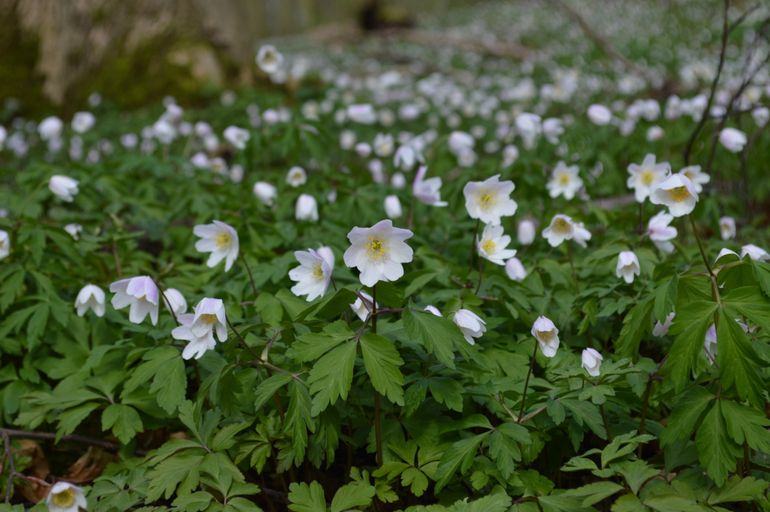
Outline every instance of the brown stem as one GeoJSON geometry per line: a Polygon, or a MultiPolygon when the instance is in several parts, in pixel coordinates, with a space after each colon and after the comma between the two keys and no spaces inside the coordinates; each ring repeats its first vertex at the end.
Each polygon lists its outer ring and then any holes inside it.
{"type": "MultiPolygon", "coordinates": [[[[115,452],[119,450],[122,445],[107,441],[74,434],[62,436],[57,443],[66,442],[72,442],[85,444],[99,447],[111,452],[115,452]]],[[[27,431],[12,429],[0,428],[0,435],[7,439],[14,438],[30,439],[51,440],[56,442],[57,437],[55,433],[27,431]]]]}
{"type": "Polygon", "coordinates": [[[255,298],[257,297],[258,293],[258,292],[253,276],[251,269],[245,257],[241,257],[242,260],[247,272],[255,298]]]}

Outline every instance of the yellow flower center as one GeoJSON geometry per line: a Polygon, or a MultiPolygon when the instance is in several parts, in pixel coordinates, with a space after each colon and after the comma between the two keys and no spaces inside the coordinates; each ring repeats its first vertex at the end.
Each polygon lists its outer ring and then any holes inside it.
{"type": "Polygon", "coordinates": [[[488,254],[493,253],[496,247],[496,243],[493,240],[489,239],[482,242],[481,247],[484,252],[488,254]]]}
{"type": "Polygon", "coordinates": [[[568,174],[564,173],[560,173],[558,179],[558,183],[563,186],[564,186],[568,185],[570,181],[570,177],[568,174]]]}
{"type": "Polygon", "coordinates": [[[649,186],[653,183],[655,177],[655,173],[651,170],[650,169],[646,169],[642,171],[641,176],[641,180],[644,185],[649,186]]]}
{"type": "Polygon", "coordinates": [[[569,222],[565,219],[559,217],[554,220],[553,225],[553,231],[560,233],[566,233],[570,232],[572,227],[569,222]]]}
{"type": "Polygon", "coordinates": [[[386,251],[385,246],[382,240],[373,237],[369,239],[368,255],[370,259],[375,260],[380,260],[384,258],[386,251]]]}
{"type": "Polygon", "coordinates": [[[494,195],[493,195],[488,192],[485,192],[480,195],[479,200],[479,204],[482,210],[487,210],[492,207],[496,203],[495,199],[494,195]]]}
{"type": "Polygon", "coordinates": [[[298,171],[296,171],[291,174],[291,180],[294,181],[300,181],[302,178],[302,173],[298,171]]]}
{"type": "Polygon", "coordinates": [[[684,175],[691,180],[693,180],[694,176],[694,174],[691,170],[687,170],[683,172],[684,175]]]}
{"type": "Polygon", "coordinates": [[[216,315],[212,314],[202,314],[199,318],[199,320],[207,324],[213,324],[217,322],[217,318],[216,315]]]}
{"type": "Polygon", "coordinates": [[[52,496],[52,502],[55,506],[64,508],[71,507],[75,504],[76,499],[74,489],[68,488],[61,492],[57,493],[52,496]]]}
{"type": "Polygon", "coordinates": [[[553,330],[541,331],[537,330],[539,331],[536,331],[538,339],[546,343],[550,342],[554,339],[555,335],[554,331],[553,330]]]}
{"type": "Polygon", "coordinates": [[[324,274],[322,266],[319,262],[313,268],[312,274],[314,278],[318,280],[322,280],[324,278],[324,274]]]}
{"type": "Polygon", "coordinates": [[[227,247],[231,244],[231,237],[228,233],[222,232],[217,234],[215,239],[215,243],[218,249],[223,249],[227,247]]]}
{"type": "Polygon", "coordinates": [[[677,202],[681,202],[686,200],[690,197],[690,193],[688,189],[684,186],[679,186],[681,187],[676,187],[668,190],[669,197],[672,201],[677,202]]]}

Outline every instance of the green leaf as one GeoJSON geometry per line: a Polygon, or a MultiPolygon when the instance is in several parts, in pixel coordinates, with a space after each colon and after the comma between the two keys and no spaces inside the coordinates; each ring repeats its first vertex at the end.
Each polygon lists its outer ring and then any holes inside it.
{"type": "Polygon", "coordinates": [[[700,461],[704,466],[707,473],[716,484],[721,487],[726,481],[728,473],[735,469],[737,459],[741,454],[741,449],[728,436],[719,401],[717,401],[704,418],[696,434],[696,444],[700,461]]]}
{"type": "Polygon", "coordinates": [[[629,357],[635,359],[638,355],[639,347],[642,337],[649,332],[652,324],[651,315],[653,303],[650,297],[634,305],[626,315],[623,321],[623,326],[619,335],[615,342],[615,346],[620,357],[629,357]]]}
{"type": "Polygon", "coordinates": [[[185,398],[187,383],[184,363],[178,350],[172,347],[158,347],[147,352],[143,357],[144,362],[132,370],[129,378],[126,382],[121,397],[126,398],[130,392],[147,383],[151,382],[149,392],[155,394],[158,405],[170,414],[176,411],[185,398]]]}
{"type": "Polygon", "coordinates": [[[447,377],[435,377],[428,380],[429,388],[433,397],[437,402],[445,405],[450,409],[458,412],[462,412],[463,406],[463,394],[464,388],[458,381],[447,377]]]}
{"type": "Polygon", "coordinates": [[[735,320],[731,308],[726,308],[720,312],[717,330],[718,349],[717,360],[720,371],[720,379],[725,389],[735,389],[740,397],[757,405],[764,403],[763,394],[763,382],[757,370],[756,363],[758,357],[748,337],[741,327],[735,320]]]}
{"type": "Polygon", "coordinates": [[[57,442],[64,436],[72,433],[82,421],[86,419],[93,411],[99,407],[99,403],[89,402],[88,403],[69,409],[61,413],[58,418],[58,428],[56,434],[56,440],[57,442]]]}
{"type": "Polygon", "coordinates": [[[364,481],[358,481],[353,483],[345,485],[338,489],[333,498],[331,505],[331,512],[344,512],[352,509],[356,507],[368,507],[371,503],[372,499],[375,494],[375,487],[364,481]]]}
{"type": "Polygon", "coordinates": [[[687,303],[678,310],[669,333],[675,337],[673,345],[669,352],[669,356],[665,364],[665,369],[670,373],[672,381],[677,391],[682,391],[690,379],[691,373],[698,363],[698,357],[702,354],[705,335],[709,327],[714,321],[714,314],[717,308],[717,304],[707,301],[696,301],[687,303]]]}
{"type": "Polygon", "coordinates": [[[654,319],[662,323],[666,318],[668,314],[674,311],[677,298],[678,288],[678,283],[679,279],[676,273],[671,278],[665,281],[656,289],[655,293],[653,313],[654,319]]]}
{"type": "Polygon", "coordinates": [[[453,348],[459,344],[466,343],[460,330],[451,320],[422,311],[416,311],[409,309],[403,313],[404,326],[407,334],[411,340],[421,343],[429,353],[434,354],[439,361],[449,368],[455,368],[453,348]]]}
{"type": "Polygon", "coordinates": [[[142,431],[143,425],[141,418],[134,408],[123,404],[112,404],[106,408],[102,414],[102,430],[107,430],[111,428],[113,433],[123,444],[127,444],[138,432],[142,431]]]}
{"type": "Polygon", "coordinates": [[[401,473],[401,483],[403,487],[409,487],[412,494],[418,497],[422,496],[427,489],[429,484],[427,476],[419,469],[413,467],[409,467],[401,473]]]}
{"type": "Polygon", "coordinates": [[[593,505],[601,501],[623,489],[623,486],[613,482],[606,481],[588,484],[565,492],[562,496],[573,496],[582,498],[581,506],[588,507],[593,505]]]}
{"type": "Polygon", "coordinates": [[[770,298],[770,264],[758,261],[752,261],[752,266],[757,283],[766,297],[770,298]]]}
{"type": "Polygon", "coordinates": [[[314,424],[311,415],[311,399],[307,388],[301,383],[293,379],[289,385],[289,403],[285,417],[285,430],[291,434],[292,443],[294,455],[294,464],[298,466],[303,462],[308,442],[308,431],[314,432],[314,424]]]}
{"type": "Polygon", "coordinates": [[[277,373],[260,382],[255,392],[255,409],[258,411],[269,401],[278,390],[287,384],[292,380],[292,375],[285,373],[277,373]]]}
{"type": "Polygon", "coordinates": [[[199,512],[207,509],[213,498],[213,496],[207,492],[203,491],[199,491],[186,495],[177,497],[174,501],[173,505],[182,509],[186,512],[199,512]]]}
{"type": "Polygon", "coordinates": [[[313,396],[312,403],[312,416],[316,416],[330,405],[335,404],[338,398],[346,399],[351,386],[357,345],[355,342],[347,342],[328,352],[316,362],[309,374],[308,381],[310,392],[313,396]]]}
{"type": "Polygon", "coordinates": [[[714,490],[709,497],[707,501],[709,505],[714,505],[722,503],[739,502],[743,502],[756,500],[763,496],[768,487],[768,481],[749,477],[741,478],[736,476],[729,479],[727,483],[722,488],[714,490]]]}
{"type": "Polygon", "coordinates": [[[294,512],[325,512],[327,509],[323,488],[318,482],[314,481],[309,484],[303,483],[291,483],[289,487],[289,499],[290,503],[288,509],[294,512]]]}
{"type": "Polygon", "coordinates": [[[261,316],[264,322],[271,325],[276,325],[280,324],[283,314],[283,310],[281,302],[272,295],[263,291],[257,298],[254,304],[256,310],[261,316]]]}
{"type": "Polygon", "coordinates": [[[386,338],[375,334],[367,333],[362,336],[360,340],[361,349],[365,368],[376,391],[386,396],[390,401],[399,405],[404,405],[403,388],[403,376],[398,368],[404,363],[392,342],[386,338]]]}
{"type": "Polygon", "coordinates": [[[631,490],[634,494],[638,494],[643,484],[660,473],[660,471],[651,466],[642,460],[634,460],[630,461],[624,461],[613,465],[613,468],[617,470],[623,477],[631,490]]]}
{"type": "Polygon", "coordinates": [[[682,441],[689,438],[699,424],[704,412],[709,404],[716,397],[704,388],[696,385],[689,388],[682,394],[676,402],[673,408],[665,429],[661,435],[661,445],[665,447],[671,443],[677,441],[682,441]]]}
{"type": "Polygon", "coordinates": [[[314,361],[333,348],[339,345],[343,342],[352,338],[354,334],[343,321],[338,321],[326,326],[321,333],[307,333],[300,336],[293,342],[287,354],[290,357],[300,362],[305,362],[314,361]]]}
{"type": "Polygon", "coordinates": [[[745,442],[753,449],[762,453],[770,453],[770,433],[767,429],[770,423],[763,411],[757,410],[729,400],[722,400],[720,403],[722,414],[730,437],[737,445],[741,445],[745,442]]]}
{"type": "Polygon", "coordinates": [[[436,481],[435,489],[437,493],[445,486],[458,470],[463,473],[468,469],[473,461],[475,453],[481,442],[489,435],[489,431],[460,440],[452,444],[444,453],[439,463],[434,477],[436,481]]]}

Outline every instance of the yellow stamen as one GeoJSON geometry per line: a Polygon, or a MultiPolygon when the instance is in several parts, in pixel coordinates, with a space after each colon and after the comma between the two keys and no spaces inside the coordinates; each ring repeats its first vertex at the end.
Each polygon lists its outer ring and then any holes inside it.
{"type": "Polygon", "coordinates": [[[320,280],[324,278],[324,274],[322,266],[319,262],[318,264],[315,265],[313,269],[312,274],[315,279],[320,280]]]}
{"type": "Polygon", "coordinates": [[[648,169],[646,169],[642,171],[641,176],[641,180],[644,185],[649,186],[652,184],[655,178],[655,174],[652,170],[648,169]]]}
{"type": "Polygon", "coordinates": [[[557,232],[564,233],[569,232],[572,228],[571,224],[566,220],[560,217],[559,217],[554,220],[553,226],[553,230],[557,232]]]}
{"type": "Polygon", "coordinates": [[[231,243],[231,237],[228,233],[223,232],[216,234],[215,243],[218,249],[222,249],[228,247],[231,243]]]}
{"type": "Polygon", "coordinates": [[[558,183],[563,186],[566,186],[570,181],[570,177],[568,174],[564,173],[560,173],[558,179],[558,183]]]}
{"type": "Polygon", "coordinates": [[[483,192],[480,196],[479,200],[480,206],[482,210],[486,210],[490,208],[494,205],[496,201],[494,196],[488,192],[483,192]]]}
{"type": "Polygon", "coordinates": [[[375,238],[370,238],[369,241],[368,254],[370,259],[377,260],[381,260],[385,255],[386,251],[385,246],[382,240],[375,238]]]}
{"type": "Polygon", "coordinates": [[[492,239],[488,239],[484,241],[483,241],[481,245],[482,250],[486,253],[488,254],[493,253],[496,247],[496,243],[492,239]]]}
{"type": "Polygon", "coordinates": [[[546,343],[551,341],[555,338],[555,334],[553,330],[543,331],[539,331],[539,330],[535,332],[537,332],[537,336],[541,341],[546,342],[546,343]]]}
{"type": "Polygon", "coordinates": [[[212,314],[204,314],[200,315],[199,320],[207,324],[213,324],[217,322],[217,318],[216,315],[212,314]]]}
{"type": "Polygon", "coordinates": [[[686,200],[691,197],[688,189],[684,186],[679,186],[681,187],[676,187],[668,190],[668,193],[671,200],[675,202],[681,202],[686,200]]]}
{"type": "Polygon", "coordinates": [[[53,505],[64,508],[72,507],[75,503],[76,499],[74,490],[70,488],[66,489],[53,495],[51,500],[53,505]]]}

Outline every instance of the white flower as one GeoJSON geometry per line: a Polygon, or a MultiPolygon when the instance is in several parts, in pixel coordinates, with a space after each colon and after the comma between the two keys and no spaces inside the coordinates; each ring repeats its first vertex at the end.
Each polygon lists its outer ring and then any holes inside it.
{"type": "Polygon", "coordinates": [[[454,155],[458,156],[468,151],[472,151],[476,140],[468,133],[460,131],[452,131],[448,139],[448,145],[450,150],[454,155]]]}
{"type": "Polygon", "coordinates": [[[10,237],[8,232],[4,230],[0,230],[0,260],[4,259],[9,255],[10,251],[10,237]]]}
{"type": "Polygon", "coordinates": [[[723,240],[727,240],[735,238],[736,234],[736,224],[733,218],[728,216],[724,216],[719,219],[719,224],[721,237],[723,240]]]}
{"type": "Polygon", "coordinates": [[[401,172],[397,172],[392,175],[391,180],[391,185],[395,188],[399,190],[403,189],[406,184],[406,178],[401,172]]]}
{"type": "Polygon", "coordinates": [[[505,235],[502,225],[496,225],[488,224],[485,227],[481,236],[477,241],[477,249],[480,256],[498,265],[505,265],[505,260],[515,256],[516,250],[506,249],[511,240],[511,236],[505,235]]]}
{"type": "Polygon", "coordinates": [[[181,340],[189,342],[184,349],[182,355],[183,359],[188,360],[192,358],[199,359],[204,355],[206,351],[214,349],[216,345],[214,334],[221,343],[227,340],[227,321],[224,303],[221,299],[211,298],[204,298],[194,307],[194,313],[179,315],[178,320],[181,325],[173,329],[171,333],[174,339],[181,340]]]}
{"type": "Polygon", "coordinates": [[[541,117],[535,114],[525,112],[516,116],[515,121],[515,126],[517,131],[522,138],[526,149],[533,149],[538,137],[542,131],[541,117]]]}
{"type": "Polygon", "coordinates": [[[87,509],[87,501],[81,488],[75,485],[63,481],[59,481],[51,487],[46,498],[46,502],[49,512],[77,512],[81,509],[87,509]]]}
{"type": "Polygon", "coordinates": [[[703,185],[710,182],[710,176],[701,171],[701,167],[697,165],[691,165],[693,166],[688,166],[682,169],[680,173],[687,177],[692,182],[695,189],[697,193],[701,193],[703,189],[703,185]]]}
{"type": "Polygon", "coordinates": [[[607,125],[611,122],[612,118],[612,114],[610,110],[605,106],[600,104],[593,104],[588,107],[587,114],[591,122],[599,126],[607,125]]]}
{"type": "Polygon", "coordinates": [[[308,194],[301,194],[298,198],[295,207],[295,218],[299,221],[304,221],[317,222],[319,218],[317,201],[314,197],[308,194]]]}
{"type": "Polygon", "coordinates": [[[440,190],[442,186],[442,179],[439,177],[433,177],[428,179],[424,179],[427,172],[427,166],[420,166],[417,171],[412,189],[416,199],[425,204],[440,207],[446,206],[448,204],[441,200],[440,190]]]}
{"type": "Polygon", "coordinates": [[[371,153],[372,149],[368,143],[364,142],[359,142],[354,148],[354,149],[358,156],[364,158],[368,157],[371,153]]]}
{"type": "Polygon", "coordinates": [[[575,223],[569,216],[562,214],[556,214],[553,218],[548,227],[543,230],[542,235],[552,247],[556,247],[566,240],[571,240],[575,234],[575,223]]]}
{"type": "Polygon", "coordinates": [[[283,62],[283,56],[273,45],[263,45],[259,50],[256,59],[257,64],[262,71],[269,75],[276,73],[280,68],[283,62]]]}
{"type": "Polygon", "coordinates": [[[667,206],[671,215],[675,217],[680,217],[691,213],[694,209],[698,200],[698,194],[692,182],[685,176],[681,174],[674,174],[661,183],[655,188],[650,196],[650,201],[654,204],[661,204],[667,206]]]}
{"type": "Polygon", "coordinates": [[[653,142],[662,139],[665,133],[662,127],[656,125],[649,127],[646,133],[646,137],[647,141],[653,142]]]}
{"type": "Polygon", "coordinates": [[[259,181],[254,184],[253,188],[253,192],[256,197],[264,204],[268,206],[272,206],[277,196],[277,190],[275,186],[267,182],[259,181]]]}
{"type": "Polygon", "coordinates": [[[391,220],[387,219],[380,221],[370,228],[353,227],[347,236],[352,245],[345,252],[343,258],[346,265],[351,268],[356,267],[361,272],[359,281],[366,286],[373,286],[379,281],[394,281],[402,277],[404,272],[402,264],[411,262],[413,257],[413,250],[404,242],[413,236],[412,231],[393,227],[391,220]]]}
{"type": "Polygon", "coordinates": [[[557,118],[549,118],[544,120],[542,125],[543,133],[547,141],[552,144],[559,144],[559,137],[564,133],[564,129],[563,124],[561,119],[557,118]]]}
{"type": "Polygon", "coordinates": [[[452,317],[453,322],[459,327],[466,341],[471,345],[475,345],[475,339],[481,337],[486,330],[486,322],[473,312],[464,308],[458,310],[452,317]]]}
{"type": "Polygon", "coordinates": [[[83,229],[82,225],[75,223],[71,223],[64,226],[64,229],[73,239],[78,240],[79,236],[83,229]]]}
{"type": "Polygon", "coordinates": [[[517,209],[517,203],[509,196],[515,188],[513,181],[500,181],[499,175],[495,175],[482,182],[470,182],[466,184],[463,190],[466,208],[471,218],[478,219],[487,224],[501,224],[501,217],[514,215],[517,209]]]}
{"type": "Polygon", "coordinates": [[[562,195],[568,200],[571,200],[584,184],[578,174],[578,165],[568,166],[562,161],[559,161],[553,170],[551,180],[547,183],[547,187],[550,197],[555,198],[562,195]]]}
{"type": "Polygon", "coordinates": [[[709,362],[712,364],[715,362],[717,355],[718,342],[717,337],[716,328],[714,324],[711,324],[707,330],[704,339],[704,348],[705,354],[709,362]]]}
{"type": "Polygon", "coordinates": [[[295,188],[300,186],[306,183],[307,179],[307,174],[305,170],[301,167],[297,166],[293,166],[288,170],[286,177],[286,183],[295,188]]]}
{"type": "Polygon", "coordinates": [[[524,219],[518,223],[517,228],[517,234],[518,242],[522,245],[529,245],[533,243],[536,235],[536,226],[533,220],[528,219],[524,219]]]}
{"type": "Polygon", "coordinates": [[[515,257],[512,257],[505,262],[505,270],[507,275],[511,280],[516,281],[521,281],[527,277],[527,273],[523,265],[519,259],[515,257]]]}
{"type": "Polygon", "coordinates": [[[648,235],[655,244],[658,249],[665,253],[673,253],[674,247],[670,240],[674,239],[678,233],[677,228],[669,225],[673,221],[673,216],[663,211],[661,211],[649,220],[647,230],[648,235]]]}
{"type": "Polygon", "coordinates": [[[341,149],[348,150],[354,147],[356,140],[356,135],[353,131],[349,130],[343,130],[340,134],[340,145],[341,149]]]}
{"type": "Polygon", "coordinates": [[[129,321],[133,323],[138,324],[144,321],[145,317],[149,314],[153,325],[157,323],[159,303],[159,291],[154,282],[149,276],[137,276],[135,277],[119,280],[110,284],[110,291],[114,294],[111,300],[112,306],[116,309],[121,309],[130,306],[129,315],[129,321]]]}
{"type": "Polygon", "coordinates": [[[417,162],[420,157],[413,147],[409,145],[401,145],[396,152],[394,156],[394,165],[398,168],[404,171],[410,171],[417,162]]]}
{"type": "Polygon", "coordinates": [[[188,306],[186,300],[180,291],[174,288],[170,288],[163,291],[163,296],[165,299],[164,303],[169,307],[175,316],[178,316],[186,313],[188,306]]]}
{"type": "Polygon", "coordinates": [[[38,133],[41,139],[45,141],[50,141],[54,139],[58,139],[60,137],[63,126],[63,122],[57,116],[50,116],[41,121],[38,126],[38,133]]]}
{"type": "Polygon", "coordinates": [[[388,195],[384,200],[384,207],[387,217],[391,219],[396,219],[402,216],[402,209],[400,201],[397,195],[388,195]]]}
{"type": "Polygon", "coordinates": [[[519,155],[518,148],[514,145],[508,145],[503,148],[503,157],[501,165],[503,168],[507,168],[511,166],[518,159],[519,155]]]}
{"type": "Polygon", "coordinates": [[[666,317],[663,323],[656,321],[652,331],[652,334],[657,337],[665,336],[668,332],[672,324],[675,317],[675,313],[671,311],[666,317]]]}
{"type": "Polygon", "coordinates": [[[105,294],[103,290],[97,286],[92,284],[88,284],[81,289],[78,294],[75,301],[75,306],[78,316],[82,317],[90,308],[99,317],[103,316],[105,312],[105,294]]]}
{"type": "MultiPolygon", "coordinates": [[[[362,291],[357,293],[359,296],[356,300],[350,307],[354,311],[361,321],[366,321],[370,314],[371,314],[373,302],[373,297],[362,291]],[[364,301],[360,300],[363,296],[364,301]]],[[[376,304],[376,307],[379,308],[379,304],[376,304]]]]}
{"type": "Polygon", "coordinates": [[[440,311],[435,306],[431,305],[427,305],[424,309],[426,311],[434,315],[434,316],[441,317],[442,315],[440,311]]]}
{"type": "Polygon", "coordinates": [[[206,264],[211,269],[220,263],[223,259],[226,260],[225,265],[225,272],[229,271],[238,255],[239,251],[239,239],[236,230],[226,223],[216,220],[211,224],[196,225],[193,230],[194,235],[200,238],[195,245],[195,249],[200,252],[211,252],[210,256],[206,264]]]}
{"type": "Polygon", "coordinates": [[[629,164],[628,171],[630,175],[627,181],[627,187],[634,189],[636,201],[642,203],[650,195],[657,185],[667,178],[670,173],[670,165],[666,162],[656,163],[656,157],[652,154],[647,154],[641,164],[629,164]]]}
{"type": "Polygon", "coordinates": [[[371,104],[353,104],[348,106],[346,111],[348,118],[355,122],[362,124],[374,124],[377,119],[376,112],[371,104]]]}
{"type": "Polygon", "coordinates": [[[229,126],[224,130],[223,137],[233,146],[239,150],[243,150],[250,138],[250,134],[248,130],[240,128],[236,126],[229,126]]]}
{"type": "Polygon", "coordinates": [[[334,264],[334,258],[333,254],[329,248],[324,248],[323,252],[310,249],[306,251],[295,251],[294,254],[300,266],[294,268],[289,271],[289,278],[298,283],[291,288],[292,293],[298,296],[306,296],[306,301],[311,302],[316,298],[324,295],[326,292],[330,283],[334,264]]]}
{"type": "Polygon", "coordinates": [[[544,316],[539,316],[534,323],[531,332],[536,339],[544,356],[550,358],[555,356],[560,345],[560,341],[558,336],[559,330],[551,320],[544,316]]]}
{"type": "Polygon", "coordinates": [[[759,107],[752,110],[751,114],[754,121],[757,126],[761,128],[765,126],[770,118],[770,110],[766,107],[759,107]]]}
{"type": "Polygon", "coordinates": [[[585,249],[588,241],[592,238],[592,234],[587,230],[582,222],[575,222],[574,226],[574,230],[573,241],[585,249]]]}
{"type": "Polygon", "coordinates": [[[49,189],[58,197],[64,201],[68,202],[72,202],[75,195],[77,195],[79,191],[78,186],[78,181],[67,176],[61,175],[53,175],[49,181],[49,189]]]}
{"type": "Polygon", "coordinates": [[[624,279],[626,283],[630,284],[633,282],[636,275],[640,275],[640,264],[638,258],[634,252],[630,251],[623,251],[619,253],[616,268],[616,276],[624,279]]]}
{"type": "Polygon", "coordinates": [[[729,151],[735,153],[741,152],[747,141],[747,137],[745,133],[737,129],[728,127],[722,130],[719,135],[719,142],[729,151]]]}
{"type": "Polygon", "coordinates": [[[77,112],[73,117],[71,124],[73,131],[80,134],[84,133],[88,131],[92,128],[95,123],[95,117],[92,113],[88,112],[77,112]]]}
{"type": "Polygon", "coordinates": [[[375,137],[373,143],[374,151],[377,156],[382,157],[386,157],[393,153],[394,147],[394,140],[392,135],[379,133],[375,137]]]}
{"type": "Polygon", "coordinates": [[[581,365],[587,372],[587,373],[593,377],[598,377],[600,374],[600,368],[604,357],[599,352],[592,348],[587,348],[582,351],[581,358],[581,365]]]}
{"type": "Polygon", "coordinates": [[[766,261],[770,260],[770,254],[763,249],[755,245],[751,244],[746,244],[741,249],[741,258],[744,258],[748,255],[752,260],[757,261],[766,261]]]}
{"type": "Polygon", "coordinates": [[[1,124],[0,127],[0,150],[2,150],[6,141],[7,133],[6,129],[1,124]]]}

